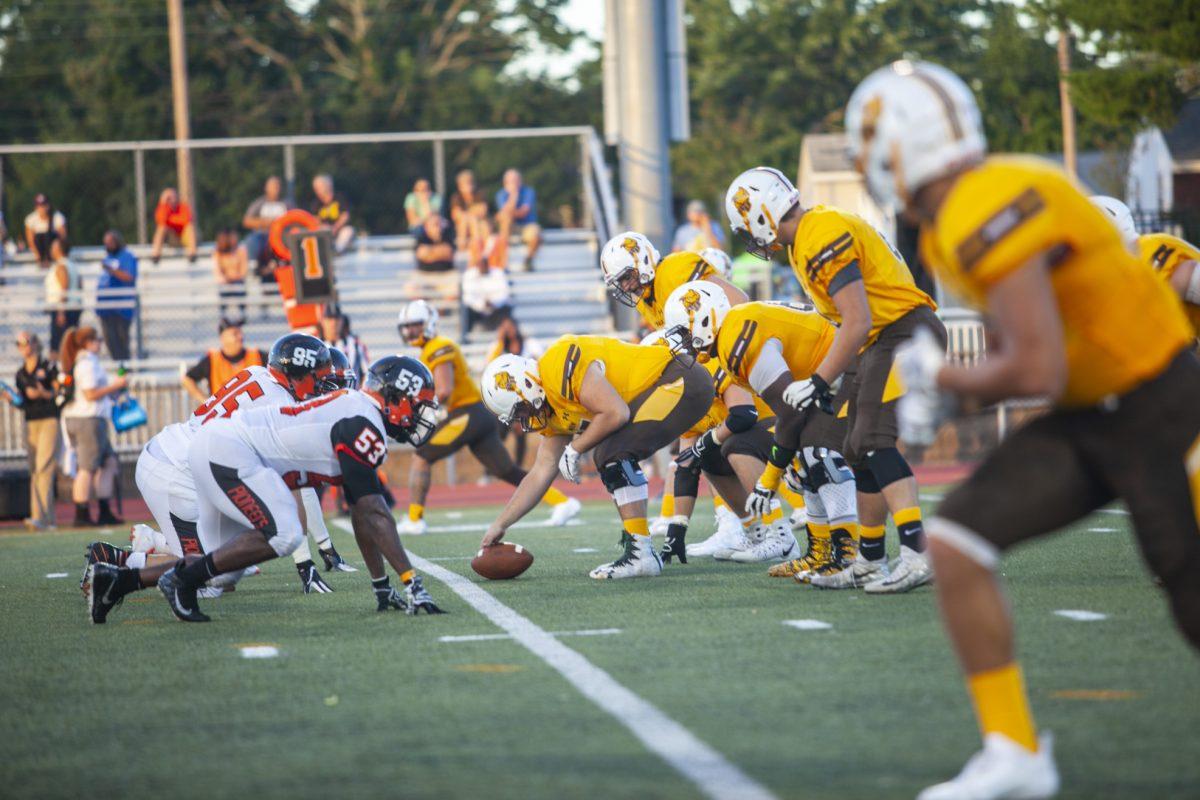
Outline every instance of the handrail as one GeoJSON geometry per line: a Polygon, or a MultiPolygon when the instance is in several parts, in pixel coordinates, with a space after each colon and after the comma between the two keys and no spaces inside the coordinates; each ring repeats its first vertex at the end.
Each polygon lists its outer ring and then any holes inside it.
{"type": "Polygon", "coordinates": [[[588,139],[588,151],[591,164],[592,182],[599,195],[599,209],[597,209],[595,227],[598,233],[602,231],[601,241],[605,242],[616,233],[620,226],[616,199],[612,189],[611,176],[604,155],[601,139],[594,130],[589,128],[588,139]]]}

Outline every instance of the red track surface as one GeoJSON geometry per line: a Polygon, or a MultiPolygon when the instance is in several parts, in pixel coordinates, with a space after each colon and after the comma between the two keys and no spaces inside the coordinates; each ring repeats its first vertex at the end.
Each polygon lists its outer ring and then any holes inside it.
{"type": "MultiPolygon", "coordinates": [[[[431,489],[426,504],[428,508],[443,508],[459,506],[498,504],[506,502],[513,488],[501,481],[484,485],[435,486],[431,489]]],[[[920,466],[913,468],[921,485],[931,486],[957,482],[967,476],[974,466],[970,464],[920,466]]],[[[603,500],[609,497],[599,479],[590,479],[574,487],[559,481],[559,488],[581,500],[603,500]]],[[[146,521],[151,517],[144,502],[137,497],[124,499],[122,517],[131,521],[146,521]]],[[[73,519],[73,506],[60,502],[56,508],[58,525],[69,527],[73,519]]],[[[22,528],[21,521],[0,521],[0,531],[13,532],[22,528]]],[[[407,489],[393,487],[399,507],[404,507],[407,502],[407,489]]],[[[651,480],[651,492],[654,497],[661,491],[662,481],[656,478],[651,480]]]]}

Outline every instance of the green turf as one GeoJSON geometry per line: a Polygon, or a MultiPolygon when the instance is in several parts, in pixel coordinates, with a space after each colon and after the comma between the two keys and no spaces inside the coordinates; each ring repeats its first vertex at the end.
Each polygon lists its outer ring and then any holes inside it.
{"type": "MultiPolygon", "coordinates": [[[[435,579],[427,585],[450,615],[432,618],[375,613],[366,573],[332,575],[333,595],[302,596],[291,563],[275,562],[224,599],[203,603],[215,623],[195,627],[175,623],[157,593],[132,597],[101,628],[88,624],[76,584],[86,532],[0,536],[1,671],[0,797],[507,797],[693,797],[696,790],[531,653],[512,641],[440,643],[438,636],[497,633],[497,629],[435,579]],[[244,661],[236,645],[258,642],[280,647],[276,660],[244,661]]],[[[484,584],[495,597],[550,632],[619,627],[620,635],[561,640],[696,734],[781,797],[826,798],[910,797],[922,786],[955,772],[979,744],[967,700],[937,618],[931,589],[893,598],[817,591],[765,577],[765,568],[695,560],[654,580],[597,584],[586,571],[617,552],[612,507],[593,503],[579,528],[513,530],[508,538],[531,547],[538,562],[520,581],[484,584]],[[798,631],[781,623],[798,617],[829,622],[832,631],[798,631]]],[[[1038,721],[1055,732],[1065,798],[1200,796],[1198,661],[1175,634],[1162,598],[1146,576],[1121,515],[1099,514],[1057,537],[1017,550],[1004,563],[1019,624],[1019,643],[1038,721]],[[1102,622],[1075,622],[1051,614],[1056,609],[1088,609],[1110,615],[1102,622]]],[[[405,539],[414,552],[478,581],[467,564],[481,533],[472,531],[405,539]]],[[[429,515],[434,525],[486,523],[492,509],[472,508],[429,515]]],[[[334,526],[335,542],[352,563],[361,565],[349,534],[334,526]]],[[[711,526],[698,521],[693,539],[711,526]]]]}

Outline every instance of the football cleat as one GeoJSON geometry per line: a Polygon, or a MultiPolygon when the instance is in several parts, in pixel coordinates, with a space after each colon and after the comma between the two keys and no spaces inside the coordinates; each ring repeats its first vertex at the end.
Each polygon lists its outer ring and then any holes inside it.
{"type": "Polygon", "coordinates": [[[303,594],[317,593],[333,593],[332,589],[320,576],[314,562],[309,560],[296,565],[302,584],[303,594]]]}
{"type": "Polygon", "coordinates": [[[422,610],[429,615],[446,613],[436,605],[428,592],[423,586],[422,580],[419,575],[415,575],[405,588],[405,598],[407,602],[406,612],[410,615],[418,615],[422,610]]]}
{"type": "Polygon", "coordinates": [[[730,559],[740,563],[757,563],[790,559],[799,554],[799,548],[790,528],[790,524],[785,521],[781,520],[766,527],[763,538],[748,549],[737,551],[731,554],[730,559]]]}
{"type": "Polygon", "coordinates": [[[670,523],[668,517],[659,516],[649,522],[648,529],[651,536],[666,536],[670,523]]]}
{"type": "Polygon", "coordinates": [[[205,599],[215,599],[220,597],[227,591],[234,591],[235,587],[231,586],[227,588],[217,586],[207,585],[197,590],[197,597],[205,599]]]}
{"type": "Polygon", "coordinates": [[[160,552],[168,552],[165,537],[159,532],[147,525],[138,523],[131,527],[130,539],[131,551],[149,553],[160,552]]]}
{"type": "Polygon", "coordinates": [[[381,588],[375,588],[374,591],[377,601],[377,612],[385,612],[389,610],[399,610],[407,612],[408,606],[403,593],[388,585],[381,588]]]}
{"type": "Polygon", "coordinates": [[[1053,757],[1053,737],[1048,732],[1039,736],[1038,751],[1031,752],[999,733],[990,733],[985,736],[983,749],[970,758],[959,775],[949,781],[926,788],[918,796],[918,800],[1041,800],[1056,796],[1061,782],[1053,757]]]}
{"type": "Polygon", "coordinates": [[[806,508],[795,508],[789,517],[789,521],[794,532],[802,530],[807,526],[808,516],[806,508]]]}
{"type": "Polygon", "coordinates": [[[715,533],[703,541],[687,545],[687,555],[696,557],[711,556],[718,550],[724,550],[744,538],[743,527],[735,515],[729,514],[733,521],[729,522],[729,518],[723,518],[715,533]]]}
{"type": "Polygon", "coordinates": [[[89,616],[93,624],[104,624],[110,611],[123,601],[124,594],[117,589],[120,568],[111,564],[98,562],[87,565],[84,577],[83,588],[89,611],[89,616]]]}
{"type": "Polygon", "coordinates": [[[740,526],[736,536],[732,535],[727,538],[723,544],[713,548],[712,557],[717,560],[731,560],[733,555],[738,552],[748,551],[765,537],[766,533],[764,526],[760,523],[755,523],[751,529],[747,530],[740,526]]]}
{"type": "Polygon", "coordinates": [[[582,507],[580,501],[569,496],[567,500],[552,507],[550,517],[547,523],[550,526],[561,526],[565,525],[580,514],[582,507]]]}
{"type": "Polygon", "coordinates": [[[807,582],[819,589],[844,589],[859,588],[890,575],[886,559],[868,560],[859,552],[851,563],[844,569],[810,573],[807,582]]]}
{"type": "Polygon", "coordinates": [[[397,526],[397,530],[399,534],[421,535],[426,534],[428,527],[427,522],[423,517],[417,520],[413,520],[406,515],[397,526]]]}
{"type": "Polygon", "coordinates": [[[809,575],[824,565],[829,563],[832,557],[832,548],[831,539],[814,537],[809,529],[806,534],[808,541],[808,551],[804,556],[786,565],[778,565],[775,573],[769,573],[773,577],[782,577],[789,576],[800,582],[807,582],[809,575]],[[787,575],[783,574],[786,570],[787,575]]]}
{"type": "Polygon", "coordinates": [[[901,545],[900,556],[891,567],[890,573],[864,586],[864,591],[872,594],[903,593],[933,581],[932,568],[926,554],[901,545]]]}
{"type": "Polygon", "coordinates": [[[350,565],[345,561],[331,544],[328,548],[318,550],[324,564],[326,571],[352,572],[356,572],[358,569],[350,565]]]}
{"type": "Polygon", "coordinates": [[[589,576],[594,579],[603,580],[659,576],[662,570],[662,562],[649,536],[635,536],[623,531],[620,543],[624,550],[623,555],[614,561],[597,567],[590,572],[589,576]]]}
{"type": "Polygon", "coordinates": [[[115,545],[105,542],[97,541],[89,544],[85,551],[85,562],[84,571],[81,577],[80,586],[81,591],[85,591],[85,583],[87,579],[87,570],[90,565],[98,563],[111,564],[119,567],[124,566],[129,552],[115,545]]]}
{"type": "Polygon", "coordinates": [[[801,575],[796,575],[796,581],[810,584],[813,578],[841,573],[851,568],[857,556],[857,542],[847,530],[838,528],[831,533],[830,542],[830,553],[828,561],[801,575]]]}
{"type": "Polygon", "coordinates": [[[186,622],[209,622],[211,618],[201,612],[197,604],[197,591],[184,586],[177,574],[176,568],[171,568],[159,578],[157,585],[167,602],[173,614],[178,620],[186,622]]]}

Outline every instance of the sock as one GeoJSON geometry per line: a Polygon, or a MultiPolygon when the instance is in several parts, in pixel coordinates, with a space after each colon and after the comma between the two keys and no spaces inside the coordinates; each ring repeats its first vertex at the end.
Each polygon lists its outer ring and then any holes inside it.
{"type": "Polygon", "coordinates": [[[762,520],[764,524],[771,524],[782,518],[783,514],[782,506],[771,509],[767,514],[763,515],[762,520]]]}
{"type": "Polygon", "coordinates": [[[778,494],[793,510],[800,510],[805,508],[805,503],[803,495],[795,493],[784,483],[779,487],[778,494]]]}
{"type": "Polygon", "coordinates": [[[294,562],[298,566],[307,562],[311,562],[312,558],[307,535],[302,538],[301,543],[292,554],[294,562]]]}
{"type": "Polygon", "coordinates": [[[317,544],[319,549],[327,549],[330,545],[330,534],[326,525],[320,498],[314,490],[306,490],[301,492],[301,498],[305,512],[308,532],[317,544]]]}
{"type": "Polygon", "coordinates": [[[753,528],[757,518],[752,515],[751,516],[739,517],[739,522],[740,522],[744,532],[748,532],[753,528]]]}
{"type": "Polygon", "coordinates": [[[377,579],[373,578],[371,579],[372,587],[375,592],[386,592],[391,588],[388,576],[386,574],[382,577],[377,579]]]}
{"type": "Polygon", "coordinates": [[[876,561],[886,558],[886,551],[884,535],[885,529],[883,525],[873,526],[859,524],[859,530],[860,546],[859,550],[865,560],[876,561]]]}
{"type": "Polygon", "coordinates": [[[145,567],[146,557],[146,552],[131,552],[126,559],[125,566],[131,569],[139,569],[145,567]]]}
{"type": "Polygon", "coordinates": [[[196,589],[204,585],[207,581],[216,576],[219,572],[215,566],[211,553],[182,567],[183,560],[177,563],[174,569],[184,585],[189,588],[196,589]]]}
{"type": "Polygon", "coordinates": [[[140,569],[122,569],[118,571],[118,575],[116,583],[116,590],[121,596],[139,590],[141,588],[141,582],[140,569]]]}
{"type": "Polygon", "coordinates": [[[815,520],[810,516],[808,523],[808,529],[814,540],[822,540],[827,543],[831,538],[831,528],[828,522],[819,519],[815,520]]]}
{"type": "Polygon", "coordinates": [[[305,572],[310,568],[314,568],[315,565],[311,558],[300,562],[296,562],[296,567],[301,576],[304,576],[305,572]]]}
{"type": "Polygon", "coordinates": [[[649,537],[648,523],[645,517],[636,517],[623,520],[623,527],[624,531],[634,536],[649,537]]]}
{"type": "Polygon", "coordinates": [[[901,545],[906,546],[918,552],[923,552],[925,548],[921,511],[919,507],[911,507],[896,511],[892,516],[898,531],[901,545]]]}
{"type": "Polygon", "coordinates": [[[1022,670],[1013,662],[995,669],[967,676],[968,689],[973,701],[982,735],[1000,733],[1030,751],[1037,752],[1037,736],[1024,686],[1022,670]]]}
{"type": "Polygon", "coordinates": [[[415,571],[410,568],[403,573],[399,576],[401,581],[405,585],[407,585],[412,582],[412,581],[415,576],[415,571]]]}
{"type": "Polygon", "coordinates": [[[408,512],[408,516],[409,520],[414,522],[419,521],[423,518],[424,506],[420,504],[409,503],[408,512]]]}
{"type": "Polygon", "coordinates": [[[675,498],[673,493],[668,493],[663,495],[660,511],[660,516],[665,517],[670,517],[675,516],[675,498]]]}
{"type": "MultiPolygon", "coordinates": [[[[567,496],[559,490],[551,486],[542,497],[542,502],[552,506],[555,506],[567,501],[567,496]]],[[[411,515],[411,507],[410,509],[410,517],[411,515]]]]}
{"type": "Polygon", "coordinates": [[[859,525],[855,522],[844,522],[834,523],[829,526],[831,530],[831,534],[841,532],[847,535],[857,543],[860,539],[859,525]]]}

